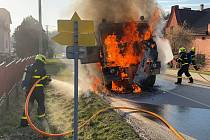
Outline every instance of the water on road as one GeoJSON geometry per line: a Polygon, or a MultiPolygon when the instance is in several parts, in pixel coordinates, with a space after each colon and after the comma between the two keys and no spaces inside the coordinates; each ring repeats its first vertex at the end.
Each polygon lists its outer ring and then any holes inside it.
{"type": "MultiPolygon", "coordinates": [[[[154,112],[160,115],[166,119],[171,125],[181,132],[195,138],[199,140],[209,140],[210,136],[210,109],[193,108],[180,106],[172,105],[161,105],[161,106],[145,104],[138,104],[142,107],[141,108],[149,110],[154,112]]],[[[152,118],[154,120],[158,122],[159,121],[152,118]]]]}

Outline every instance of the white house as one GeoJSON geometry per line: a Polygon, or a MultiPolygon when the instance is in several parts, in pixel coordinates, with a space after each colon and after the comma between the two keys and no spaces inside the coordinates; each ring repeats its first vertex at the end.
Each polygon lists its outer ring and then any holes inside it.
{"type": "Polygon", "coordinates": [[[0,9],[0,53],[9,53],[11,48],[10,47],[10,24],[12,23],[11,20],[10,14],[9,11],[5,10],[7,9],[1,8],[0,9]]]}

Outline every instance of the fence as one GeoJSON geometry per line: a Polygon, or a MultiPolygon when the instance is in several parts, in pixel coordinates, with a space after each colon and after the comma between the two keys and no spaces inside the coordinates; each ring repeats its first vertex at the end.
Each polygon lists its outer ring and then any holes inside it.
{"type": "Polygon", "coordinates": [[[29,57],[27,58],[16,60],[13,61],[8,64],[4,63],[4,62],[0,64],[0,107],[2,103],[2,102],[7,101],[7,104],[9,104],[9,97],[11,93],[14,93],[14,90],[17,90],[18,84],[22,78],[24,71],[25,67],[30,64],[34,62],[34,58],[33,57],[29,57]]]}

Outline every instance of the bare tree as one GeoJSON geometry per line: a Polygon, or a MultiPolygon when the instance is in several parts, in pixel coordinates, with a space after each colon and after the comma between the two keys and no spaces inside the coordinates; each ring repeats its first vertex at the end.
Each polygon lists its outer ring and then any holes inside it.
{"type": "Polygon", "coordinates": [[[189,29],[185,28],[185,26],[175,26],[177,27],[173,27],[166,35],[166,39],[167,37],[170,41],[172,48],[172,50],[175,55],[178,54],[178,51],[180,47],[185,47],[187,49],[191,48],[193,44],[193,39],[194,39],[192,31],[189,29]]]}

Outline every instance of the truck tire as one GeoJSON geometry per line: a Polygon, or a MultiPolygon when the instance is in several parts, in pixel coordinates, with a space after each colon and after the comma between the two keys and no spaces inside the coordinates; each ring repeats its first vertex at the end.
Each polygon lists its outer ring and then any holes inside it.
{"type": "Polygon", "coordinates": [[[112,82],[108,81],[110,82],[107,81],[105,85],[108,90],[111,90],[112,88],[112,82]]]}
{"type": "Polygon", "coordinates": [[[144,82],[144,84],[143,82],[141,86],[143,87],[140,87],[144,90],[148,89],[154,86],[156,79],[156,75],[152,75],[148,77],[144,82]]]}

